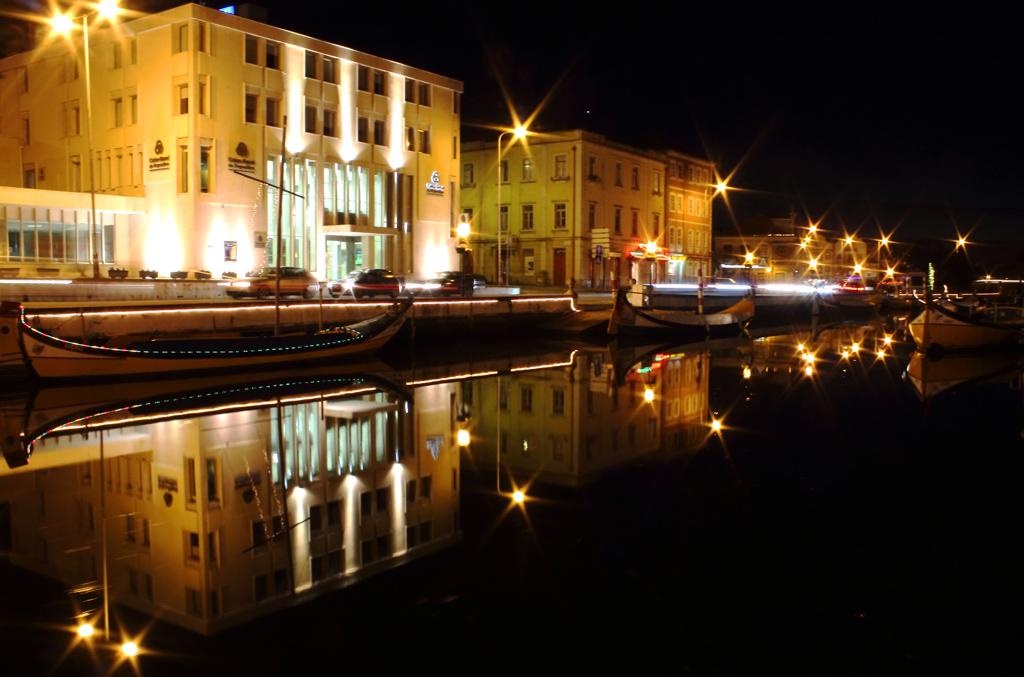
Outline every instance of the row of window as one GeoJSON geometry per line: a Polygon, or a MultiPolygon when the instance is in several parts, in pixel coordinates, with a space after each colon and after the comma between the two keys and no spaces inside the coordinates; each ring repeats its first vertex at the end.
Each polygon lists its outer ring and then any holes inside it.
{"type": "MultiPolygon", "coordinates": [[[[520,413],[534,413],[534,385],[519,385],[520,413]]],[[[557,415],[565,415],[566,389],[556,387],[551,389],[551,413],[557,415]]],[[[510,384],[502,384],[499,390],[499,406],[501,410],[509,410],[509,397],[511,388],[510,384]]]]}
{"type": "MultiPolygon", "coordinates": [[[[0,259],[6,262],[87,263],[92,262],[92,251],[88,224],[39,221],[24,221],[9,219],[0,219],[0,241],[6,242],[6,250],[0,259]]],[[[113,223],[104,223],[96,232],[100,262],[106,264],[114,263],[115,228],[113,223]]]]}
{"type": "MultiPolygon", "coordinates": [[[[245,41],[244,58],[246,63],[260,65],[262,56],[262,64],[269,69],[282,70],[282,44],[247,34],[245,41]]],[[[339,60],[307,49],[305,55],[305,77],[338,85],[339,71],[339,60]]],[[[393,76],[388,72],[358,65],[356,75],[356,86],[359,91],[372,92],[376,95],[389,96],[389,78],[393,76]]],[[[428,107],[432,106],[432,85],[404,77],[405,102],[428,107]]],[[[454,113],[459,114],[459,96],[457,91],[454,95],[454,113]]]]}

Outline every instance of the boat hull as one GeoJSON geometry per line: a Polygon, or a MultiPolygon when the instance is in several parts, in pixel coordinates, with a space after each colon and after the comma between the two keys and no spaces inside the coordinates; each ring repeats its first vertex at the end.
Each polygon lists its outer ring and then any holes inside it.
{"type": "Polygon", "coordinates": [[[608,334],[615,335],[692,337],[697,338],[715,335],[727,335],[741,332],[754,314],[754,305],[750,299],[745,298],[725,310],[709,314],[699,314],[690,310],[678,309],[655,309],[639,308],[629,303],[625,293],[620,290],[616,297],[609,322],[608,334]]]}
{"type": "Polygon", "coordinates": [[[966,350],[1005,347],[1018,345],[1021,334],[1020,328],[979,320],[956,314],[938,306],[923,311],[909,323],[909,329],[919,349],[924,350],[936,344],[946,350],[966,350]],[[928,337],[924,336],[926,321],[928,326],[928,337]]]}
{"type": "Polygon", "coordinates": [[[409,311],[408,306],[392,316],[382,316],[351,326],[351,330],[317,334],[259,338],[224,338],[138,342],[123,348],[107,348],[63,340],[35,329],[25,323],[19,304],[4,303],[0,313],[0,373],[11,375],[23,373],[43,379],[114,378],[256,369],[277,365],[290,365],[333,360],[376,352],[399,331],[409,311]]]}

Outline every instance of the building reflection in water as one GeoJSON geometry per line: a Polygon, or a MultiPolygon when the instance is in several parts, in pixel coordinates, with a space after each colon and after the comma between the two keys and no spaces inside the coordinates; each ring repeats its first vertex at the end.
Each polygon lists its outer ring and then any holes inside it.
{"type": "Polygon", "coordinates": [[[45,436],[33,445],[31,465],[0,473],[0,550],[8,550],[13,563],[64,582],[94,619],[102,613],[103,569],[102,530],[106,528],[107,589],[112,600],[202,633],[212,633],[461,540],[458,510],[459,456],[451,412],[456,385],[444,383],[417,389],[416,408],[401,390],[356,386],[340,393],[291,396],[271,405],[254,408],[223,407],[223,412],[181,417],[172,413],[143,424],[89,430],[83,421],[45,436]]]}
{"type": "Polygon", "coordinates": [[[473,436],[468,452],[474,464],[494,468],[500,450],[501,471],[511,473],[517,483],[535,480],[578,487],[609,471],[656,452],[673,454],[696,448],[706,440],[708,429],[708,352],[695,345],[691,351],[655,353],[634,367],[632,357],[604,351],[578,353],[575,359],[543,369],[516,370],[505,376],[461,383],[462,408],[472,421],[473,436]],[[653,399],[644,396],[651,390],[653,399]]]}
{"type": "MultiPolygon", "coordinates": [[[[108,598],[201,633],[212,633],[337,588],[461,541],[458,430],[471,431],[465,457],[474,466],[493,470],[500,441],[501,491],[535,480],[575,487],[644,457],[694,453],[711,436],[710,375],[734,371],[754,380],[797,382],[804,377],[805,355],[815,354],[815,369],[843,367],[853,343],[866,363],[889,349],[882,327],[842,327],[833,330],[652,349],[561,349],[524,355],[388,371],[387,381],[353,378],[330,391],[268,392],[265,385],[234,387],[250,399],[226,403],[201,397],[152,395],[153,409],[93,406],[93,417],[67,416],[32,445],[32,464],[0,470],[0,547],[14,563],[59,580],[85,600],[86,611],[97,612],[103,587],[103,532],[105,528],[108,598]],[[185,411],[165,406],[174,398],[184,403],[185,411]]],[[[30,437],[48,429],[38,394],[21,413],[8,401],[3,404],[6,442],[18,438],[10,424],[31,421],[30,437]]],[[[54,411],[74,410],[63,402],[54,411]]]]}

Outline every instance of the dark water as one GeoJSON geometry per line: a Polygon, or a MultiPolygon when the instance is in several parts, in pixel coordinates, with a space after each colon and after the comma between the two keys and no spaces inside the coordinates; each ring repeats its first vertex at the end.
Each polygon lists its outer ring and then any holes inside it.
{"type": "Polygon", "coordinates": [[[953,357],[928,367],[933,384],[997,375],[941,391],[923,402],[906,374],[910,354],[906,344],[885,345],[878,325],[721,343],[709,351],[693,346],[663,350],[630,367],[635,351],[566,346],[502,347],[417,358],[367,375],[296,374],[252,396],[247,383],[149,385],[147,392],[75,389],[7,397],[4,421],[27,420],[30,436],[66,419],[118,409],[111,402],[148,405],[85,420],[105,426],[101,465],[98,430],[49,433],[32,451],[32,464],[46,470],[0,471],[0,608],[4,659],[12,674],[68,673],[281,674],[312,666],[379,670],[598,671],[707,674],[997,674],[1005,670],[1019,635],[1022,594],[1022,396],[1015,356],[959,362],[953,357]],[[74,641],[74,609],[96,607],[68,590],[102,578],[98,489],[105,482],[112,636],[141,637],[142,656],[111,669],[117,652],[74,641]],[[454,439],[459,427],[471,430],[470,446],[460,454],[454,439]],[[815,353],[811,376],[805,373],[800,343],[815,353]],[[274,515],[293,527],[275,538],[274,515]],[[198,462],[193,502],[188,458],[198,462]],[[513,488],[526,489],[522,506],[509,498],[513,488]],[[501,440],[501,471],[495,470],[495,444],[501,440]]]}

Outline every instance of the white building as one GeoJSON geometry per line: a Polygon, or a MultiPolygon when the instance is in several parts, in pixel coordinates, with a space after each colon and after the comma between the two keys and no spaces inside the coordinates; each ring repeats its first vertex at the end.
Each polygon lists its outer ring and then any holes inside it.
{"type": "Polygon", "coordinates": [[[239,275],[273,262],[280,220],[282,263],[308,268],[322,278],[336,278],[355,268],[386,267],[407,275],[456,267],[452,228],[457,206],[459,99],[462,86],[457,81],[238,16],[195,5],[184,6],[112,25],[90,17],[88,69],[79,30],[70,42],[59,35],[33,51],[0,60],[0,226],[7,247],[0,255],[0,267],[9,275],[90,276],[93,264],[159,272],[196,269],[239,275]],[[91,233],[90,186],[95,186],[97,229],[91,233]],[[91,81],[91,107],[86,92],[86,74],[91,81]]]}

